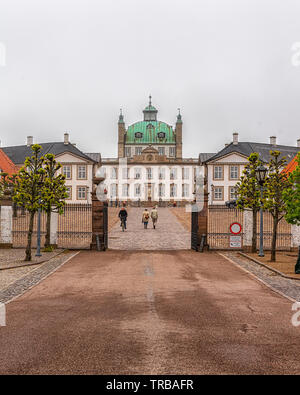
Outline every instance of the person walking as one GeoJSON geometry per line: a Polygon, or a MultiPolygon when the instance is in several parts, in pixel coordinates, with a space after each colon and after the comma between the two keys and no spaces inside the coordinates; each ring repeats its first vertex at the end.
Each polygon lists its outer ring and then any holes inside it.
{"type": "Polygon", "coordinates": [[[150,216],[147,208],[145,208],[145,209],[142,216],[142,221],[144,224],[144,229],[147,229],[148,224],[150,216]]]}
{"type": "Polygon", "coordinates": [[[127,211],[125,207],[125,205],[123,205],[123,206],[120,210],[118,215],[120,219],[120,225],[122,228],[122,222],[124,225],[124,229],[126,229],[126,223],[128,215],[127,211]]]}
{"type": "Polygon", "coordinates": [[[158,213],[157,208],[158,207],[154,206],[151,211],[150,215],[152,220],[154,230],[156,228],[156,224],[158,219],[158,213]]]}

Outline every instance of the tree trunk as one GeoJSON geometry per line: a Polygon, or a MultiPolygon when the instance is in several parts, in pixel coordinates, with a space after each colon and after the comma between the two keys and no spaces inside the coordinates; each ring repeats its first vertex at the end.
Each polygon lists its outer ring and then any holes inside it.
{"type": "Polygon", "coordinates": [[[27,238],[26,254],[25,261],[31,261],[31,253],[32,237],[34,221],[35,212],[30,212],[30,217],[28,233],[27,238]]]}
{"type": "Polygon", "coordinates": [[[255,253],[257,250],[257,211],[255,210],[253,210],[253,214],[252,235],[252,253],[255,253]]]}
{"type": "Polygon", "coordinates": [[[45,248],[50,247],[50,237],[51,221],[51,210],[49,210],[48,212],[47,210],[46,227],[46,231],[45,242],[44,246],[45,248]]]}
{"type": "Polygon", "coordinates": [[[271,254],[271,261],[274,262],[276,261],[276,250],[277,232],[278,220],[275,216],[273,219],[273,232],[272,237],[271,254]]]}

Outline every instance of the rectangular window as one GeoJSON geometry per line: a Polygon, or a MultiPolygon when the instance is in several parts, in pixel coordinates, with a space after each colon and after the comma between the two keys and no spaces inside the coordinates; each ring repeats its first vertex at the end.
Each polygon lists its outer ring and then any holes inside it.
{"type": "Polygon", "coordinates": [[[183,168],[182,171],[182,179],[189,179],[189,168],[183,168]]]}
{"type": "Polygon", "coordinates": [[[83,186],[79,186],[81,187],[77,187],[77,199],[80,200],[86,200],[87,198],[87,187],[83,186]]]}
{"type": "MultiPolygon", "coordinates": [[[[77,168],[77,178],[80,179],[87,179],[87,169],[86,165],[78,165],[77,168]]],[[[103,167],[103,171],[105,172],[105,170],[103,167]]]]}
{"type": "Polygon", "coordinates": [[[223,180],[223,166],[214,166],[214,178],[215,180],[219,179],[223,180]]]}
{"type": "Polygon", "coordinates": [[[165,147],[158,147],[158,151],[159,155],[165,155],[165,147]]]}
{"type": "Polygon", "coordinates": [[[141,177],[141,168],[134,168],[134,178],[136,179],[140,179],[141,177]]]}
{"type": "Polygon", "coordinates": [[[177,196],[177,185],[175,184],[171,184],[170,187],[170,197],[172,198],[177,196]]]}
{"type": "Polygon", "coordinates": [[[65,177],[65,178],[69,180],[72,179],[72,169],[71,165],[63,165],[62,168],[62,173],[65,177]]]}
{"type": "Polygon", "coordinates": [[[169,156],[171,157],[175,157],[175,147],[170,147],[169,150],[169,156]]]}
{"type": "Polygon", "coordinates": [[[68,195],[67,200],[71,200],[72,198],[72,187],[70,186],[66,186],[66,192],[68,195]]]}
{"type": "Polygon", "coordinates": [[[128,167],[124,167],[123,169],[122,167],[122,178],[125,179],[129,179],[129,169],[128,167]]]}
{"type": "Polygon", "coordinates": [[[223,200],[223,187],[214,187],[213,190],[213,194],[214,200],[223,200]]]}
{"type": "Polygon", "coordinates": [[[182,187],[182,197],[188,197],[189,187],[189,185],[187,184],[183,184],[182,187]]]}
{"type": "Polygon", "coordinates": [[[235,200],[236,198],[236,188],[235,186],[233,187],[229,187],[229,200],[235,200]]]}
{"type": "Polygon", "coordinates": [[[171,180],[175,180],[177,177],[177,170],[176,168],[172,168],[170,171],[170,178],[171,180]]]}
{"type": "Polygon", "coordinates": [[[125,147],[125,157],[131,157],[131,147],[125,147]]]}
{"type": "Polygon", "coordinates": [[[159,184],[159,196],[160,198],[165,196],[165,185],[163,184],[159,184]]]}
{"type": "Polygon", "coordinates": [[[141,193],[141,185],[139,184],[135,184],[134,187],[135,197],[140,197],[141,193]]]}
{"type": "Polygon", "coordinates": [[[122,187],[122,193],[123,197],[128,197],[129,195],[129,184],[123,184],[122,187]]]}
{"type": "Polygon", "coordinates": [[[229,179],[233,180],[237,180],[239,177],[239,167],[237,166],[230,166],[229,171],[229,179]]]}
{"type": "Polygon", "coordinates": [[[158,171],[159,178],[160,180],[164,180],[165,178],[165,168],[159,168],[159,173],[158,171]]]}
{"type": "Polygon", "coordinates": [[[148,180],[152,179],[152,168],[147,168],[147,178],[148,180]]]}
{"type": "Polygon", "coordinates": [[[117,196],[117,184],[111,184],[110,189],[110,197],[112,198],[116,198],[117,196]]]}
{"type": "Polygon", "coordinates": [[[142,147],[135,147],[135,155],[141,155],[142,153],[142,147]]]}
{"type": "Polygon", "coordinates": [[[118,168],[114,167],[112,168],[111,169],[111,178],[113,179],[117,179],[117,169],[118,168]]]}

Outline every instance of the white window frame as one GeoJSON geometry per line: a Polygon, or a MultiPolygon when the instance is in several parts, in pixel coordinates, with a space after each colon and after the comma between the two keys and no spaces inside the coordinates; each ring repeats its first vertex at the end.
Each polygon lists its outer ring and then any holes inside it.
{"type": "Polygon", "coordinates": [[[170,197],[173,198],[177,197],[177,185],[175,184],[170,184],[170,197]]]}
{"type": "Polygon", "coordinates": [[[189,184],[185,183],[183,184],[182,185],[182,197],[188,197],[189,193],[189,184]]]}
{"type": "Polygon", "coordinates": [[[137,155],[137,156],[142,154],[142,147],[135,147],[135,155],[137,155]]]}
{"type": "Polygon", "coordinates": [[[175,157],[176,153],[176,147],[169,147],[169,157],[175,157]]]}
{"type": "MultiPolygon", "coordinates": [[[[77,179],[80,180],[86,180],[87,178],[87,165],[83,164],[79,164],[81,165],[77,165],[77,179]]],[[[105,167],[104,169],[103,167],[103,172],[105,178],[106,171],[105,167]]]]}
{"type": "Polygon", "coordinates": [[[134,184],[134,191],[135,197],[140,197],[141,195],[141,185],[140,183],[138,184],[134,184]]]}
{"type": "Polygon", "coordinates": [[[72,178],[72,165],[63,165],[62,168],[62,173],[65,177],[66,180],[71,180],[72,178]],[[67,174],[68,172],[70,176],[68,178],[67,174]],[[66,167],[68,170],[65,172],[66,167]]]}
{"type": "Polygon", "coordinates": [[[159,180],[164,180],[165,178],[165,169],[164,167],[160,167],[158,171],[158,174],[159,180]]]}
{"type": "Polygon", "coordinates": [[[134,168],[134,179],[141,179],[141,168],[137,167],[138,168],[134,168]]]}
{"type": "Polygon", "coordinates": [[[125,157],[126,157],[130,158],[132,153],[131,147],[125,147],[125,157]]]}
{"type": "Polygon", "coordinates": [[[147,167],[146,172],[147,176],[147,180],[152,180],[153,178],[153,171],[152,167],[147,167]]]}
{"type": "Polygon", "coordinates": [[[213,189],[213,196],[214,200],[218,201],[222,201],[224,197],[223,196],[224,190],[222,186],[215,186],[213,189]]]}
{"type": "Polygon", "coordinates": [[[239,166],[237,165],[230,165],[229,170],[229,179],[232,180],[238,180],[239,176],[239,166]],[[234,172],[232,172],[232,168],[235,168],[234,172]]]}
{"type": "Polygon", "coordinates": [[[87,187],[85,186],[77,186],[77,200],[87,200],[87,187]],[[84,197],[80,196],[81,195],[83,191],[80,190],[84,190],[84,197]]]}
{"type": "Polygon", "coordinates": [[[161,155],[165,155],[165,147],[158,147],[158,154],[161,155]]]}
{"type": "Polygon", "coordinates": [[[171,168],[170,171],[170,180],[176,180],[177,178],[177,168],[171,168]]]}
{"type": "Polygon", "coordinates": [[[164,197],[165,195],[165,184],[161,183],[159,185],[158,194],[160,198],[164,197]]]}

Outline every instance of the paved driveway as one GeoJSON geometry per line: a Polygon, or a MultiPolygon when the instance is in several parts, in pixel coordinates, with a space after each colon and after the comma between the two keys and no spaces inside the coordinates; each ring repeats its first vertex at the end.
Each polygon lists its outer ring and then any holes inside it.
{"type": "Polygon", "coordinates": [[[168,208],[158,208],[158,220],[155,231],[153,228],[151,219],[149,222],[148,227],[145,231],[142,221],[142,214],[145,208],[130,208],[127,224],[127,230],[122,232],[119,221],[109,233],[109,248],[123,250],[163,250],[186,249],[190,249],[191,245],[191,236],[190,232],[186,230],[168,208]]]}
{"type": "Polygon", "coordinates": [[[49,373],[152,374],[251,373],[262,374],[279,373],[300,373],[299,349],[300,341],[300,329],[291,325],[291,302],[278,295],[217,254],[211,253],[202,254],[191,251],[137,252],[109,251],[105,253],[91,252],[82,252],[37,286],[21,297],[7,305],[7,327],[0,327],[0,373],[49,373]]]}

